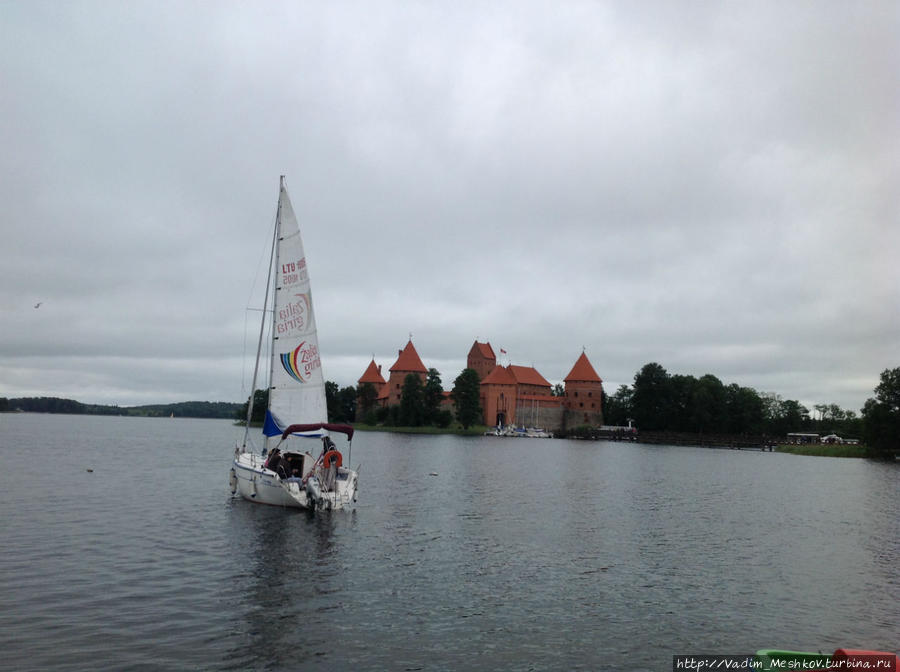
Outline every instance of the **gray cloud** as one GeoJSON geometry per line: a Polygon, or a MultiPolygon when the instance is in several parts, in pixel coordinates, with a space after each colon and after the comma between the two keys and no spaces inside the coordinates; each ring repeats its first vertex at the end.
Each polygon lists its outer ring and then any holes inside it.
{"type": "Polygon", "coordinates": [[[49,394],[122,404],[195,398],[238,400],[248,382],[241,354],[252,350],[259,293],[279,174],[286,174],[309,256],[326,377],[352,385],[373,354],[387,368],[411,331],[425,364],[439,367],[449,387],[476,336],[508,350],[515,363],[532,364],[554,382],[565,376],[583,346],[611,392],[650,360],[675,373],[705,374],[811,403],[832,402],[857,410],[900,350],[898,234],[897,13],[893,3],[756,3],[716,7],[700,3],[402,3],[128,4],[8,2],[0,8],[2,229],[0,395],[49,394]]]}

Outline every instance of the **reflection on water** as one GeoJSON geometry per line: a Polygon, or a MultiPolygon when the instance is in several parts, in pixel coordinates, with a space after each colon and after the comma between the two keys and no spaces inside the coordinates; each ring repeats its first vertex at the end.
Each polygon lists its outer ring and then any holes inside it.
{"type": "Polygon", "coordinates": [[[7,468],[0,470],[0,500],[9,514],[0,521],[0,640],[12,668],[48,669],[90,665],[94,669],[163,668],[216,669],[666,669],[674,653],[738,653],[768,647],[832,650],[840,646],[895,648],[900,599],[900,466],[856,460],[834,460],[765,453],[582,442],[360,434],[354,444],[353,463],[362,462],[359,505],[354,512],[305,513],[228,498],[227,470],[237,430],[224,422],[3,415],[0,419],[0,454],[7,468]]]}

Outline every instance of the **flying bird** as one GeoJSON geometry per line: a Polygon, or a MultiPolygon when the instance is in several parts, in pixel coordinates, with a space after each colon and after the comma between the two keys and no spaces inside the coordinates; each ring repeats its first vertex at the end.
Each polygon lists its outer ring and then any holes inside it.
{"type": "Polygon", "coordinates": [[[38,309],[42,304],[42,302],[39,302],[33,306],[35,307],[33,308],[38,309]]]}

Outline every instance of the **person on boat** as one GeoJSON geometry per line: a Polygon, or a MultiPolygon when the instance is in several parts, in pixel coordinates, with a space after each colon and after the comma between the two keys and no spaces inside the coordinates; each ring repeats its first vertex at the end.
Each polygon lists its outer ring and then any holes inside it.
{"type": "Polygon", "coordinates": [[[294,456],[292,456],[285,470],[288,478],[301,478],[301,472],[302,458],[294,456]]]}
{"type": "Polygon", "coordinates": [[[275,470],[278,476],[284,479],[289,478],[292,474],[292,458],[288,456],[282,456],[280,461],[275,470]]]}
{"type": "Polygon", "coordinates": [[[278,467],[281,460],[279,448],[274,448],[270,453],[263,467],[272,471],[276,471],[278,467]]]}
{"type": "Polygon", "coordinates": [[[323,439],[323,452],[319,459],[322,463],[321,482],[325,491],[330,491],[334,489],[337,472],[336,460],[330,460],[328,464],[325,464],[325,456],[331,451],[336,451],[336,445],[327,435],[323,439]]]}

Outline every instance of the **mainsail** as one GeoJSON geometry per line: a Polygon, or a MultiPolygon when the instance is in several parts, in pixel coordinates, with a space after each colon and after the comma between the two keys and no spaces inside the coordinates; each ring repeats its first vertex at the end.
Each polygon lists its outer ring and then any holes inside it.
{"type": "MultiPolygon", "coordinates": [[[[278,207],[274,277],[275,283],[273,310],[269,403],[264,431],[267,437],[279,436],[290,424],[311,424],[328,422],[324,378],[322,370],[307,265],[297,220],[282,178],[278,207]]],[[[267,446],[276,443],[277,439],[267,438],[267,446]]]]}

